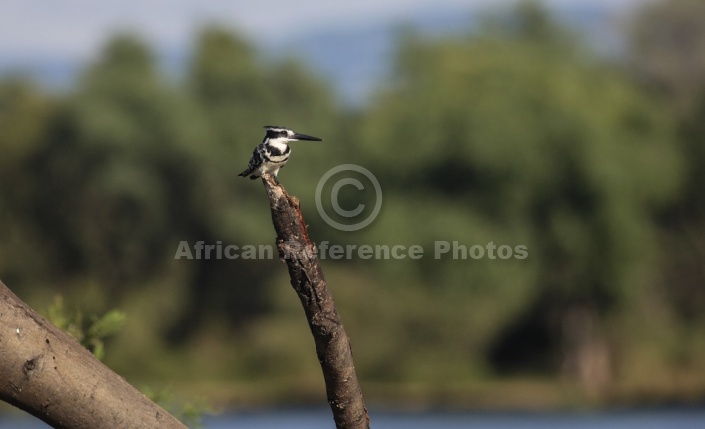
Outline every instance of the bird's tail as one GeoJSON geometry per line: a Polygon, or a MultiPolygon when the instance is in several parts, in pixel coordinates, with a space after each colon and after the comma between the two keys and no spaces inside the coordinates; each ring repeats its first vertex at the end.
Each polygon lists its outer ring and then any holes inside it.
{"type": "Polygon", "coordinates": [[[238,176],[247,177],[249,174],[250,179],[254,180],[255,179],[259,177],[255,172],[256,168],[249,168],[247,169],[238,175],[238,176]]]}

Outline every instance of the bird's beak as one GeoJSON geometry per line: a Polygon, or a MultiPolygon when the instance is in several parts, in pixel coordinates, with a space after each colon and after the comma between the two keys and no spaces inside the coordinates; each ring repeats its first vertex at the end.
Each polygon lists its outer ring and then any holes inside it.
{"type": "Polygon", "coordinates": [[[322,141],[322,139],[317,137],[310,136],[310,135],[295,133],[294,135],[290,137],[291,140],[295,140],[314,141],[322,141]]]}

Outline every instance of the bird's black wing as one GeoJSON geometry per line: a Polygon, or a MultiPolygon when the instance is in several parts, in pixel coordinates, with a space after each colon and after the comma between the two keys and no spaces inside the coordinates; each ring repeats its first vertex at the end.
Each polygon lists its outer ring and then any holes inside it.
{"type": "MultiPolygon", "coordinates": [[[[244,177],[252,174],[253,172],[261,166],[264,160],[260,152],[262,152],[258,146],[253,152],[252,156],[249,161],[248,168],[238,175],[244,177]]],[[[251,177],[254,179],[255,177],[251,177]]]]}

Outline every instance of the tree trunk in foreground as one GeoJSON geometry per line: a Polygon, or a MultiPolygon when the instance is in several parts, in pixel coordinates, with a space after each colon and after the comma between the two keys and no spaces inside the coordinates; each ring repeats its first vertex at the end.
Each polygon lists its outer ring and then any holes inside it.
{"type": "Polygon", "coordinates": [[[97,359],[72,337],[49,322],[19,299],[0,280],[0,399],[26,411],[55,428],[76,429],[111,429],[124,428],[137,429],[172,428],[187,429],[184,425],[129,384],[97,359]]]}
{"type": "Polygon", "coordinates": [[[332,296],[327,286],[316,252],[316,247],[309,239],[304,221],[300,211],[298,199],[289,196],[281,185],[276,183],[267,175],[263,175],[263,181],[269,198],[273,222],[277,235],[277,245],[280,256],[287,263],[292,285],[301,301],[314,339],[326,386],[327,397],[338,429],[369,429],[369,419],[355,371],[350,344],[337,310],[332,296]]]}

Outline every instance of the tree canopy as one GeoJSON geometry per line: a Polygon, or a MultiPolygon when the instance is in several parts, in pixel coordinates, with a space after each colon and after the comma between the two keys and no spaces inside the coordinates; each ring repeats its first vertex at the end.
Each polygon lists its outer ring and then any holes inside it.
{"type": "MultiPolygon", "coordinates": [[[[180,244],[273,245],[270,217],[261,184],[237,177],[262,137],[261,125],[284,125],[324,138],[324,142],[300,143],[280,177],[290,193],[299,197],[314,240],[332,245],[420,245],[422,258],[322,260],[353,342],[360,378],[393,385],[420,383],[430,394],[457,381],[496,380],[515,371],[557,380],[564,374],[590,388],[590,362],[600,362],[598,391],[606,386],[635,386],[643,370],[667,376],[677,371],[696,372],[703,355],[702,239],[705,212],[699,187],[702,177],[703,99],[694,97],[689,109],[673,109],[682,95],[701,92],[703,83],[660,74],[650,64],[666,61],[661,51],[678,19],[663,24],[655,36],[647,27],[636,28],[631,69],[601,59],[536,6],[523,6],[506,19],[494,20],[464,35],[427,38],[410,31],[400,35],[393,68],[372,99],[356,111],[343,107],[325,81],[294,58],[264,59],[252,43],[224,28],[206,28],[198,35],[182,80],[161,71],[149,46],[132,35],[116,35],[67,93],[52,93],[29,81],[7,78],[0,83],[0,225],[0,276],[31,304],[46,307],[58,292],[90,314],[118,306],[128,314],[128,322],[107,361],[123,374],[146,378],[168,374],[170,378],[265,382],[298,392],[319,376],[297,305],[292,301],[278,257],[174,259],[180,244]],[[379,181],[384,196],[381,212],[371,225],[357,232],[338,231],[316,214],[315,192],[320,179],[330,168],[351,163],[366,167],[379,181]],[[642,80],[648,74],[673,91],[657,91],[642,80]],[[278,367],[278,358],[292,363],[291,372],[278,367]],[[680,334],[691,339],[688,347],[675,343],[680,334]],[[439,241],[449,245],[438,254],[439,241]]],[[[363,200],[369,213],[373,195],[342,186],[341,205],[349,210],[363,200]]],[[[684,0],[653,6],[678,9],[684,0]]],[[[688,73],[700,67],[679,63],[688,73]]],[[[649,8],[640,22],[651,23],[649,8]]],[[[693,44],[702,42],[693,30],[693,44]]]]}

